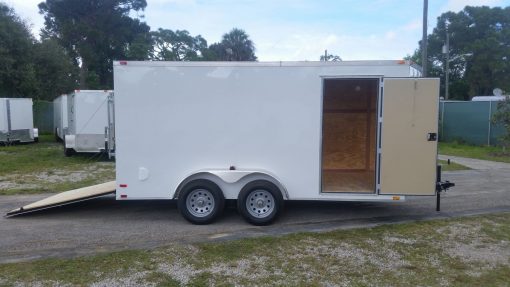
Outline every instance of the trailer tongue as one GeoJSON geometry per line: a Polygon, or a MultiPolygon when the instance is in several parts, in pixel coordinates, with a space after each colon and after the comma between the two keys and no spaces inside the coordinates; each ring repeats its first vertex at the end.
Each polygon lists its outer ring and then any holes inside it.
{"type": "Polygon", "coordinates": [[[50,208],[69,204],[87,200],[110,194],[114,194],[116,187],[116,182],[114,181],[104,183],[100,184],[81,188],[63,192],[38,201],[13,210],[7,213],[5,217],[10,217],[18,215],[32,212],[50,208]]]}

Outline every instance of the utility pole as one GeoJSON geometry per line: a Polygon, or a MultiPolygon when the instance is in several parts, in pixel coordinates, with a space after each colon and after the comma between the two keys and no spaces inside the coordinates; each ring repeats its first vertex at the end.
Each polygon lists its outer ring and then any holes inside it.
{"type": "Polygon", "coordinates": [[[449,22],[450,21],[446,20],[445,25],[446,37],[446,41],[442,51],[445,55],[445,100],[449,100],[449,50],[450,52],[449,43],[449,33],[448,28],[449,22]]]}
{"type": "Polygon", "coordinates": [[[428,5],[428,0],[424,0],[423,11],[423,25],[422,44],[421,48],[422,52],[422,75],[423,77],[427,77],[427,36],[427,31],[428,5]]]}
{"type": "Polygon", "coordinates": [[[327,48],[325,51],[324,57],[324,61],[328,61],[327,48]]]}

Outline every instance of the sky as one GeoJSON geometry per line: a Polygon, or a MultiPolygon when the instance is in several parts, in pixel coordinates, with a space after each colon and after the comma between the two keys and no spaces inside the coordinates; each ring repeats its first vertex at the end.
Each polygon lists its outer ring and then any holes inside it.
{"type": "MultiPolygon", "coordinates": [[[[285,61],[318,60],[325,50],[330,54],[338,55],[344,60],[377,60],[400,59],[414,52],[422,35],[423,0],[267,0],[147,0],[148,4],[142,15],[153,31],[162,28],[176,30],[187,30],[193,35],[202,35],[209,44],[220,41],[223,34],[235,27],[245,30],[255,44],[257,57],[261,61],[285,61]]],[[[476,6],[510,6],[510,0],[429,0],[428,27],[429,34],[435,26],[437,17],[447,11],[459,12],[467,5],[476,6]]],[[[38,13],[37,4],[43,0],[0,0],[14,8],[17,14],[31,25],[33,34],[37,37],[44,23],[43,16],[38,13]]]]}

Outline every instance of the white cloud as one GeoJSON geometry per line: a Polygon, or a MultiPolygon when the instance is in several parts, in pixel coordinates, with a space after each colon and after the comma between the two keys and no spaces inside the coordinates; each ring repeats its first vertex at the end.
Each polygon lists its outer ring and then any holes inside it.
{"type": "Polygon", "coordinates": [[[421,30],[422,28],[422,23],[423,25],[422,19],[415,19],[410,22],[409,22],[402,27],[402,30],[406,31],[410,31],[421,30]]]}
{"type": "Polygon", "coordinates": [[[502,0],[448,0],[446,4],[442,6],[441,11],[442,12],[450,11],[457,12],[461,11],[466,6],[488,6],[492,7],[494,6],[498,6],[502,4],[502,0]]]}
{"type": "MultiPolygon", "coordinates": [[[[200,34],[210,43],[219,41],[222,35],[234,27],[245,29],[256,45],[256,53],[261,61],[278,60],[317,60],[327,48],[328,53],[340,55],[344,60],[369,59],[399,59],[415,50],[421,37],[421,5],[407,4],[414,9],[405,9],[404,13],[395,12],[394,7],[400,5],[400,0],[374,0],[369,4],[354,0],[345,0],[345,8],[334,10],[342,15],[327,13],[328,9],[322,4],[311,0],[291,0],[269,1],[247,0],[240,1],[226,0],[212,2],[192,0],[148,0],[148,6],[145,12],[145,20],[152,28],[185,29],[194,35],[200,34]],[[364,18],[355,13],[364,14],[367,10],[371,12],[364,18]]],[[[495,6],[505,4],[509,0],[431,0],[429,7],[429,30],[435,26],[434,19],[441,13],[448,10],[459,11],[467,5],[484,5],[495,6]]],[[[33,24],[33,35],[38,35],[44,21],[42,16],[38,12],[37,4],[43,0],[4,0],[8,5],[12,6],[22,18],[33,24]]]]}
{"type": "Polygon", "coordinates": [[[38,38],[40,30],[44,25],[44,20],[43,16],[39,14],[38,4],[43,0],[3,0],[8,6],[12,7],[15,11],[25,22],[31,26],[32,34],[38,38]]]}

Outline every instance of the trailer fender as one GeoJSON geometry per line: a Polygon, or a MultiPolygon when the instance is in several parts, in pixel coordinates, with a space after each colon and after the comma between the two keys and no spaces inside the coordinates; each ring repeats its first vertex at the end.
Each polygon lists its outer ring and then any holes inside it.
{"type": "Polygon", "coordinates": [[[273,175],[265,171],[243,170],[203,170],[192,174],[182,180],[175,191],[173,198],[178,198],[180,192],[185,185],[190,182],[197,179],[206,179],[211,181],[218,185],[224,194],[226,199],[237,199],[240,190],[249,182],[256,180],[266,180],[275,184],[280,190],[284,199],[288,199],[289,198],[287,190],[283,184],[273,175]]]}

